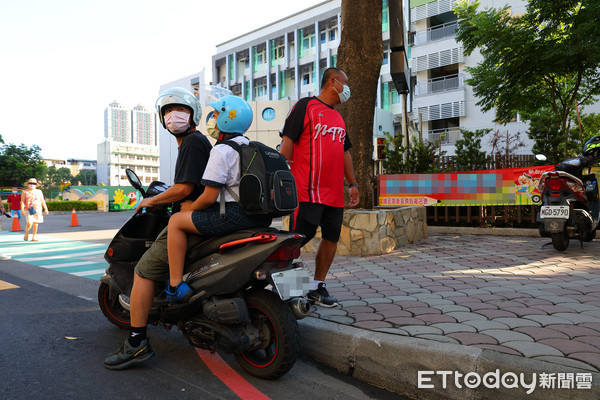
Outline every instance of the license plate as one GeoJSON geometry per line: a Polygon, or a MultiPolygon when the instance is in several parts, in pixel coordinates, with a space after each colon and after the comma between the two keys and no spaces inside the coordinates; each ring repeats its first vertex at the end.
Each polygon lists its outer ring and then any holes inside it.
{"type": "Polygon", "coordinates": [[[271,275],[272,278],[275,284],[276,289],[282,299],[285,300],[295,297],[303,297],[308,292],[310,285],[310,274],[305,270],[301,268],[294,269],[276,273],[271,275]]]}
{"type": "Polygon", "coordinates": [[[540,210],[540,218],[558,218],[569,219],[569,206],[542,206],[540,210]]]}

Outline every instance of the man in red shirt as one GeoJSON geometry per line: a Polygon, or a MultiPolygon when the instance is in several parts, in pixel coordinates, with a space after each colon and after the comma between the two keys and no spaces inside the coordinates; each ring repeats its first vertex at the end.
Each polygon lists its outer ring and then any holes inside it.
{"type": "Polygon", "coordinates": [[[282,132],[281,152],[288,160],[297,185],[299,206],[290,219],[290,230],[306,236],[303,245],[314,237],[317,227],[321,226],[322,236],[315,258],[315,274],[307,298],[312,302],[325,307],[333,307],[337,305],[337,300],[329,295],[324,281],[334,258],[341,230],[344,208],[344,177],[348,183],[350,199],[349,207],[356,206],[359,201],[359,193],[353,171],[352,160],[349,150],[352,146],[345,128],[345,123],[340,113],[333,107],[349,99],[350,91],[346,74],[339,68],[328,68],[323,74],[320,94],[316,97],[303,98],[295,104],[285,122],[282,132]]]}
{"type": "Polygon", "coordinates": [[[12,193],[8,195],[8,201],[10,205],[10,207],[11,213],[13,217],[17,214],[20,221],[21,215],[21,205],[20,207],[21,196],[18,192],[18,189],[15,187],[12,188],[12,193]]]}

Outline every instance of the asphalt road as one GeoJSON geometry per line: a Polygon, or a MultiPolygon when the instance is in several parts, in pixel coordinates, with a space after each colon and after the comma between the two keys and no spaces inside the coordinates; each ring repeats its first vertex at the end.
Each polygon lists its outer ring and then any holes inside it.
{"type": "MultiPolygon", "coordinates": [[[[227,364],[245,380],[256,392],[237,392],[215,376],[193,348],[179,332],[151,326],[149,333],[156,356],[143,365],[125,371],[108,371],[101,365],[105,357],[115,351],[126,333],[110,324],[103,316],[96,302],[97,281],[31,265],[13,260],[0,262],[0,280],[18,287],[0,290],[0,397],[4,399],[111,399],[118,398],[171,399],[260,399],[399,399],[397,395],[354,380],[303,355],[288,374],[276,381],[267,381],[252,377],[240,369],[232,356],[222,355],[227,364]]],[[[132,213],[81,213],[77,215],[80,226],[70,227],[71,214],[50,214],[40,229],[40,235],[55,236],[72,240],[108,243],[118,227],[122,225],[132,213]]]]}

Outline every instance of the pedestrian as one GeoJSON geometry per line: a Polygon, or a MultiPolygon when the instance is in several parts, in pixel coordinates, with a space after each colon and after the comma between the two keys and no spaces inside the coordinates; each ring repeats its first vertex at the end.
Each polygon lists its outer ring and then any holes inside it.
{"type": "Polygon", "coordinates": [[[352,160],[349,150],[352,146],[342,116],[334,107],[348,100],[350,96],[347,76],[343,70],[336,68],[329,68],[324,71],[319,96],[301,99],[295,104],[285,121],[282,131],[281,153],[287,158],[296,181],[298,195],[299,207],[290,217],[290,230],[305,235],[302,246],[313,238],[319,225],[322,235],[315,257],[315,273],[307,297],[310,302],[326,307],[335,307],[338,301],[330,295],[324,281],[335,256],[343,219],[344,207],[344,177],[347,181],[350,199],[349,206],[356,206],[359,201],[359,193],[353,170],[352,160]]]}
{"type": "Polygon", "coordinates": [[[10,212],[13,218],[17,215],[17,217],[20,221],[21,217],[21,205],[20,207],[21,196],[18,192],[18,188],[17,187],[13,187],[12,189],[12,193],[8,195],[8,200],[10,208],[10,212]]]}
{"type": "Polygon", "coordinates": [[[209,115],[207,125],[208,133],[218,141],[211,151],[207,166],[202,179],[205,189],[203,193],[191,206],[192,211],[183,211],[171,217],[168,227],[168,254],[170,274],[170,283],[166,293],[169,302],[182,302],[193,296],[193,290],[182,280],[187,246],[186,234],[199,234],[205,237],[228,234],[243,229],[258,227],[265,228],[271,226],[272,218],[259,216],[253,217],[247,216],[241,206],[235,201],[234,197],[239,198],[239,185],[241,177],[240,157],[238,151],[223,142],[231,140],[239,144],[249,144],[249,140],[243,136],[252,123],[253,113],[249,104],[242,98],[230,95],[208,104],[215,109],[209,115]],[[221,215],[221,201],[224,201],[224,215],[221,215]]]}
{"type": "MultiPolygon", "coordinates": [[[[175,138],[179,148],[175,168],[174,184],[162,193],[156,196],[143,199],[137,207],[136,212],[145,207],[153,207],[158,205],[182,201],[181,210],[190,210],[191,203],[199,197],[204,190],[202,179],[212,146],[206,137],[196,130],[201,118],[201,104],[189,90],[182,88],[170,88],[161,93],[156,103],[156,107],[160,122],[175,138]]],[[[122,343],[115,354],[105,359],[104,366],[109,369],[119,370],[147,360],[154,355],[146,335],[148,318],[152,305],[155,289],[155,282],[164,282],[169,276],[169,268],[167,252],[167,227],[157,237],[152,245],[139,260],[135,268],[134,280],[130,298],[130,334],[122,343]]]]}
{"type": "Polygon", "coordinates": [[[20,204],[21,210],[24,214],[26,218],[26,225],[24,239],[26,241],[28,240],[29,230],[32,229],[32,236],[31,241],[37,242],[36,236],[38,231],[38,224],[44,222],[42,211],[48,216],[48,209],[44,197],[43,192],[38,188],[40,184],[35,178],[30,178],[28,182],[26,183],[27,189],[22,191],[20,204]]]}
{"type": "Polygon", "coordinates": [[[2,216],[6,216],[6,217],[10,218],[10,215],[7,213],[1,198],[0,196],[0,233],[2,230],[2,216]]]}

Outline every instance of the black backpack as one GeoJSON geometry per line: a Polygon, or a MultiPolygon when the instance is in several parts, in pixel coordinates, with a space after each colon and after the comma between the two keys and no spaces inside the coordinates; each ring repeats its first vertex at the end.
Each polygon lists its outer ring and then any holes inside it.
{"type": "MultiPolygon", "coordinates": [[[[238,152],[240,156],[241,176],[239,188],[239,199],[229,187],[225,188],[234,199],[240,204],[247,215],[252,216],[263,216],[278,217],[290,214],[298,207],[297,191],[294,177],[291,173],[285,157],[276,150],[257,141],[252,141],[248,144],[240,144],[232,140],[227,140],[222,143],[227,144],[238,152]]],[[[224,201],[221,200],[221,214],[224,214],[224,201]]]]}

